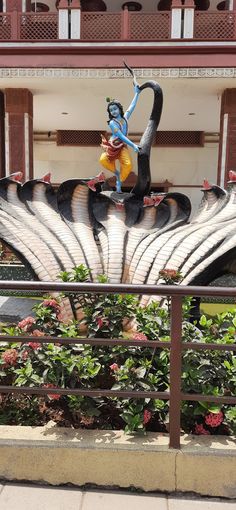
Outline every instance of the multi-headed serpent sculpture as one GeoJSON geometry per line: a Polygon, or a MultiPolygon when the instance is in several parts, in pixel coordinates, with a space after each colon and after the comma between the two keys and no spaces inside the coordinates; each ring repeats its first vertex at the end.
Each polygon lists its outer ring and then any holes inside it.
{"type": "MultiPolygon", "coordinates": [[[[94,282],[99,274],[106,273],[111,283],[127,282],[135,284],[149,283],[154,284],[162,282],[159,272],[165,267],[181,271],[183,277],[182,284],[206,285],[223,272],[236,272],[236,235],[235,231],[236,211],[236,173],[230,172],[229,178],[230,187],[229,192],[204,180],[203,189],[203,197],[197,214],[189,221],[191,206],[189,198],[181,193],[149,194],[151,181],[150,177],[149,158],[151,146],[160,118],[162,106],[162,93],[159,85],[154,82],[146,82],[139,89],[151,88],[154,92],[154,104],[148,125],[141,140],[138,158],[138,172],[137,183],[131,193],[119,193],[103,189],[105,179],[102,174],[92,179],[92,186],[95,191],[90,190],[91,179],[73,179],[63,182],[56,192],[53,188],[48,175],[40,179],[28,181],[22,185],[19,181],[21,175],[17,173],[0,180],[0,238],[13,248],[19,257],[30,265],[35,275],[39,280],[48,281],[56,280],[61,270],[70,270],[77,265],[84,264],[89,268],[91,279],[94,282]]],[[[64,316],[70,316],[71,312],[69,302],[65,301],[64,316]]],[[[140,301],[144,306],[149,298],[143,296],[140,301]]]]}

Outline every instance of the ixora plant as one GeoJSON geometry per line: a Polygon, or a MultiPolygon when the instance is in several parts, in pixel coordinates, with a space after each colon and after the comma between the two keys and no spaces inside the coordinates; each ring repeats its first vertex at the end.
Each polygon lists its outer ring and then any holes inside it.
{"type": "MultiPolygon", "coordinates": [[[[60,396],[52,391],[54,387],[90,389],[143,390],[167,391],[169,387],[169,351],[165,349],[154,349],[148,346],[150,340],[169,340],[170,326],[168,306],[163,309],[157,301],[141,308],[135,298],[129,295],[96,295],[77,295],[73,297],[75,305],[83,306],[84,316],[80,321],[72,321],[68,324],[64,324],[59,300],[48,297],[34,307],[34,316],[27,317],[14,326],[3,329],[7,335],[29,336],[28,341],[7,343],[2,341],[0,345],[0,384],[19,386],[38,386],[51,389],[46,397],[29,396],[23,395],[17,396],[0,394],[0,424],[41,425],[53,419],[59,426],[110,429],[124,428],[126,432],[168,431],[168,401],[144,399],[122,399],[115,397],[91,397],[60,396]],[[87,325],[87,337],[104,338],[120,338],[120,345],[107,347],[80,344],[81,327],[87,325]],[[125,345],[129,334],[123,332],[124,319],[135,319],[138,329],[131,337],[146,343],[144,347],[125,345]],[[44,335],[58,337],[58,343],[42,344],[33,337],[39,338],[44,335]],[[78,338],[78,343],[67,345],[60,344],[60,338],[73,337],[78,338]]],[[[183,357],[182,386],[184,392],[201,393],[205,395],[234,395],[236,388],[236,358],[231,351],[194,351],[190,349],[184,351],[183,357]]],[[[227,434],[236,433],[236,408],[223,405],[219,407],[210,403],[189,401],[182,404],[182,428],[185,432],[197,434],[227,434]]],[[[235,343],[236,321],[236,309],[210,319],[202,315],[198,327],[188,320],[191,313],[191,301],[184,302],[183,342],[198,341],[209,343],[235,343]]],[[[65,281],[85,281],[88,277],[86,267],[82,266],[60,276],[65,281]]],[[[180,275],[162,274],[162,278],[179,278],[180,275]]],[[[102,281],[106,281],[106,276],[101,276],[102,281]]]]}

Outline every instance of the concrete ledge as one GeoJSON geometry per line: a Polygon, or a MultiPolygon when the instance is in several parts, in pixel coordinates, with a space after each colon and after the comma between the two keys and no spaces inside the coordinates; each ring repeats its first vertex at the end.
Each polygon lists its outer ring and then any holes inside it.
{"type": "Polygon", "coordinates": [[[52,422],[45,427],[26,427],[0,426],[0,480],[6,480],[29,481],[54,485],[69,484],[80,486],[91,484],[105,487],[112,486],[124,488],[133,487],[146,491],[181,492],[193,492],[203,495],[236,498],[236,444],[234,439],[227,436],[210,436],[200,437],[186,435],[182,437],[182,447],[180,451],[168,448],[168,436],[149,433],[142,437],[126,435],[121,431],[74,430],[63,428],[58,428],[52,422]]]}

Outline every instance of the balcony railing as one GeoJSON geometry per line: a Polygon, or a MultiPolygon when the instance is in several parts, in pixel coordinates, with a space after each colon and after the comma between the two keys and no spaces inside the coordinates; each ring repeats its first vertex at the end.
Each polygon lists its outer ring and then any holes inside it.
{"type": "MultiPolygon", "coordinates": [[[[203,287],[151,285],[102,284],[80,283],[81,284],[52,282],[45,283],[41,282],[24,282],[0,281],[0,290],[12,290],[50,292],[54,291],[66,293],[79,293],[112,294],[117,293],[122,294],[126,293],[140,295],[140,294],[170,296],[171,302],[171,316],[170,341],[146,341],[121,339],[87,338],[30,337],[30,340],[40,343],[55,343],[63,345],[78,344],[113,346],[120,345],[141,347],[154,349],[158,348],[170,350],[170,368],[169,391],[156,391],[104,389],[91,389],[78,387],[74,388],[52,388],[51,393],[60,395],[69,395],[97,397],[101,396],[125,398],[145,398],[169,400],[169,424],[170,436],[169,447],[180,448],[181,423],[181,401],[214,402],[218,404],[225,404],[236,405],[236,397],[227,395],[218,396],[211,394],[184,393],[181,388],[182,370],[182,350],[201,350],[236,351],[236,344],[227,344],[195,342],[182,342],[182,300],[184,296],[221,296],[227,296],[235,299],[235,289],[212,287],[203,287]]],[[[0,393],[43,395],[48,395],[50,392],[49,388],[26,386],[2,386],[0,388],[0,393]]],[[[0,336],[0,340],[6,342],[27,342],[29,337],[23,336],[0,336]]]]}
{"type": "Polygon", "coordinates": [[[147,40],[168,40],[171,36],[171,14],[170,10],[165,12],[149,13],[129,13],[126,18],[123,13],[83,12],[81,14],[81,38],[85,40],[120,40],[124,39],[132,41],[136,40],[140,41],[147,40]]]}
{"type": "Polygon", "coordinates": [[[30,40],[58,40],[58,25],[59,21],[58,17],[58,13],[19,13],[15,11],[7,13],[0,13],[0,40],[4,41],[9,40],[23,41],[30,40]]]}
{"type": "Polygon", "coordinates": [[[196,11],[194,17],[194,33],[193,35],[194,39],[213,40],[236,40],[236,13],[232,11],[218,12],[206,12],[196,11]]]}
{"type": "Polygon", "coordinates": [[[178,6],[170,11],[166,11],[150,13],[146,12],[82,12],[78,9],[64,8],[55,13],[26,13],[12,12],[0,13],[0,41],[45,41],[65,40],[69,39],[98,42],[107,41],[111,42],[116,41],[162,41],[174,39],[211,40],[223,41],[228,40],[236,41],[236,12],[232,11],[219,12],[215,11],[196,11],[191,7],[178,6]],[[183,9],[184,16],[180,15],[183,9]]]}

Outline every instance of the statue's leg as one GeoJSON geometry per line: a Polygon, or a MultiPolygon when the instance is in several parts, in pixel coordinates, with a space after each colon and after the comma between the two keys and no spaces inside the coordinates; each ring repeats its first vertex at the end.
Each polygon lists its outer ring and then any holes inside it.
{"type": "Polygon", "coordinates": [[[115,161],[110,159],[109,158],[106,152],[103,152],[100,157],[100,162],[103,167],[113,173],[115,173],[116,170],[115,165],[115,161]]]}
{"type": "Polygon", "coordinates": [[[132,169],[132,162],[130,154],[127,148],[125,147],[123,147],[120,154],[119,158],[120,164],[120,178],[121,182],[124,182],[130,173],[132,169]]]}
{"type": "Polygon", "coordinates": [[[122,190],[121,189],[120,171],[116,169],[115,171],[116,179],[116,191],[119,193],[121,193],[122,190]]]}

